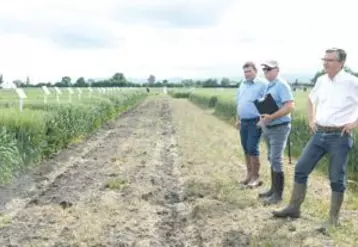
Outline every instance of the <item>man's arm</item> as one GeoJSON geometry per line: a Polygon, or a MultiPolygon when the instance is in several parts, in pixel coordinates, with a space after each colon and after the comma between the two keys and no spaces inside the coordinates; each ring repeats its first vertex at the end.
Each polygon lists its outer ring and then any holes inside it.
{"type": "Polygon", "coordinates": [[[308,121],[311,125],[312,124],[315,122],[315,106],[310,97],[308,97],[308,121]]]}
{"type": "Polygon", "coordinates": [[[316,105],[319,99],[319,91],[320,81],[318,78],[314,86],[308,96],[307,105],[307,109],[308,113],[307,117],[308,123],[312,131],[315,131],[316,129],[315,123],[316,119],[315,120],[316,110],[316,105]]]}
{"type": "MultiPolygon", "coordinates": [[[[358,128],[358,116],[357,118],[354,122],[347,124],[343,127],[342,134],[342,136],[344,132],[349,133],[354,129],[358,128]]],[[[353,86],[352,90],[354,97],[356,100],[356,106],[358,109],[358,101],[357,97],[358,93],[358,78],[354,76],[352,76],[353,82],[353,86]]]]}
{"type": "Polygon", "coordinates": [[[271,113],[271,118],[274,119],[284,116],[288,114],[294,110],[295,104],[294,106],[294,101],[292,100],[290,101],[285,102],[284,106],[279,109],[279,110],[272,114],[271,113]]]}
{"type": "Polygon", "coordinates": [[[238,105],[240,92],[241,84],[240,85],[237,89],[235,97],[236,113],[236,127],[239,127],[240,122],[240,118],[238,110],[238,105]]]}
{"type": "Polygon", "coordinates": [[[278,89],[279,91],[279,96],[284,104],[284,106],[279,109],[279,110],[272,114],[271,113],[271,118],[274,119],[284,116],[288,114],[294,110],[295,106],[292,92],[288,84],[280,84],[278,89]]]}
{"type": "Polygon", "coordinates": [[[308,123],[310,128],[313,133],[316,132],[317,126],[316,128],[315,117],[315,105],[312,98],[309,95],[308,100],[308,123]]]}

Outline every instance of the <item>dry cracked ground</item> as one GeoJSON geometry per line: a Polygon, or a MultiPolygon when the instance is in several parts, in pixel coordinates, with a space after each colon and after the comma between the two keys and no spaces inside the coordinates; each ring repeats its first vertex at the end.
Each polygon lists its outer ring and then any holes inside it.
{"type": "MultiPolygon", "coordinates": [[[[73,145],[42,165],[30,171],[9,185],[0,187],[0,246],[161,246],[347,246],[358,246],[356,232],[358,228],[356,197],[352,194],[347,195],[342,212],[342,227],[325,236],[314,230],[328,213],[329,197],[329,185],[326,177],[314,173],[310,180],[308,196],[303,206],[303,217],[296,220],[279,220],[271,217],[271,210],[279,206],[264,207],[256,195],[268,185],[268,165],[263,154],[261,174],[266,184],[260,188],[251,190],[240,188],[237,183],[246,174],[236,130],[223,122],[184,99],[174,99],[166,95],[147,98],[144,102],[108,124],[82,143],[73,145]]],[[[288,202],[292,181],[292,165],[284,167],[288,173],[284,201],[288,202]]]]}

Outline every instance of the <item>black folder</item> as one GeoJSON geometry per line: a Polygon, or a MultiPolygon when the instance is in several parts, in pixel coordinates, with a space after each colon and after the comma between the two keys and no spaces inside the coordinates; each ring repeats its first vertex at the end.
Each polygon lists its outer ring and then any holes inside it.
{"type": "Polygon", "coordinates": [[[279,109],[271,94],[267,94],[263,100],[262,101],[256,100],[254,102],[255,105],[260,114],[271,114],[275,112],[279,109]]]}

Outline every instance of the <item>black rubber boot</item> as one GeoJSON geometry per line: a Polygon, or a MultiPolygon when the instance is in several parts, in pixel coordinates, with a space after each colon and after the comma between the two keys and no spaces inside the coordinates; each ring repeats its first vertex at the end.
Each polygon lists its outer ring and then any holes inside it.
{"type": "Polygon", "coordinates": [[[282,195],[284,186],[284,173],[282,172],[274,172],[274,190],[272,195],[271,196],[264,199],[264,205],[268,205],[275,204],[279,203],[282,199],[282,195]]]}
{"type": "Polygon", "coordinates": [[[269,197],[273,194],[274,188],[274,173],[272,167],[271,168],[271,187],[268,191],[260,193],[259,194],[259,198],[269,197]]]}

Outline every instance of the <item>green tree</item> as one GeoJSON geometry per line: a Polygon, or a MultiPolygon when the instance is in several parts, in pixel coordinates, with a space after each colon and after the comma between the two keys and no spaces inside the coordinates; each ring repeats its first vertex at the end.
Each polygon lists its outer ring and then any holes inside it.
{"type": "Polygon", "coordinates": [[[78,87],[83,87],[87,86],[87,84],[84,78],[85,77],[79,77],[76,82],[73,86],[78,87]]]}
{"type": "Polygon", "coordinates": [[[69,76],[65,76],[63,77],[62,77],[61,81],[61,85],[65,86],[66,87],[70,87],[72,83],[71,82],[71,78],[69,76]]]}
{"type": "Polygon", "coordinates": [[[222,78],[221,82],[221,86],[226,87],[230,85],[230,80],[228,78],[224,77],[225,78],[222,78]]]}
{"type": "Polygon", "coordinates": [[[150,75],[148,79],[148,83],[149,85],[153,85],[155,83],[156,79],[154,75],[150,75]]]}
{"type": "Polygon", "coordinates": [[[125,82],[126,80],[126,79],[123,73],[120,73],[118,72],[114,74],[111,79],[113,80],[111,81],[120,82],[125,82]]]}
{"type": "Polygon", "coordinates": [[[26,86],[28,86],[30,85],[30,81],[29,76],[27,76],[26,80],[26,84],[25,82],[26,86]]]}

